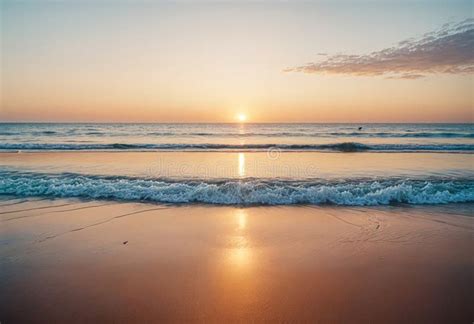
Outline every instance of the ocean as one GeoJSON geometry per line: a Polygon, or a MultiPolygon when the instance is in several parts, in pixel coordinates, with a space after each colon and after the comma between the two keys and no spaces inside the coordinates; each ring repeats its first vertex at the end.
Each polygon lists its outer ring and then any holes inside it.
{"type": "Polygon", "coordinates": [[[225,150],[256,151],[277,147],[282,150],[292,151],[368,151],[405,152],[434,151],[467,152],[474,150],[474,128],[472,124],[36,124],[13,124],[0,124],[0,150],[127,150],[131,151],[156,150],[221,151],[225,150]]]}
{"type": "Polygon", "coordinates": [[[418,205],[454,204],[474,202],[474,126],[470,124],[189,124],[75,124],[2,123],[0,129],[0,194],[4,196],[27,197],[54,197],[183,204],[205,204],[255,206],[262,205],[323,205],[368,206],[401,204],[418,205]]]}

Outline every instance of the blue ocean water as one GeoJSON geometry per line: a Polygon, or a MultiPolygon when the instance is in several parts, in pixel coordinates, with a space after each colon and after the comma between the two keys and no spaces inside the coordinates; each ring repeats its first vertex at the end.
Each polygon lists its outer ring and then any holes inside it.
{"type": "Polygon", "coordinates": [[[453,152],[474,150],[474,124],[41,124],[27,123],[21,124],[5,123],[0,125],[0,150],[153,150],[212,150],[265,150],[271,147],[277,147],[283,150],[345,151],[449,151],[453,152]]]}
{"type": "Polygon", "coordinates": [[[0,156],[0,195],[22,197],[55,197],[186,204],[197,203],[228,205],[320,205],[369,206],[399,204],[449,204],[474,202],[474,128],[472,124],[0,124],[0,150],[9,154],[0,156]],[[200,160],[206,160],[206,167],[212,171],[208,174],[198,170],[193,173],[177,172],[165,175],[143,171],[148,160],[142,156],[134,161],[130,155],[120,156],[116,152],[136,152],[147,152],[158,158],[171,154],[171,159],[160,166],[165,169],[190,162],[198,166],[200,160]],[[263,160],[266,169],[278,166],[288,166],[285,170],[274,173],[251,171],[252,163],[263,160]],[[235,172],[225,176],[219,175],[212,164],[214,160],[227,162],[235,172]],[[89,158],[81,163],[82,155],[74,155],[72,160],[63,158],[65,151],[84,152],[89,158]],[[291,174],[291,166],[302,162],[305,173],[291,174]],[[316,171],[307,168],[314,161],[318,162],[316,171]],[[187,157],[170,153],[174,152],[187,152],[187,157]],[[48,151],[57,154],[48,160],[48,151]]]}

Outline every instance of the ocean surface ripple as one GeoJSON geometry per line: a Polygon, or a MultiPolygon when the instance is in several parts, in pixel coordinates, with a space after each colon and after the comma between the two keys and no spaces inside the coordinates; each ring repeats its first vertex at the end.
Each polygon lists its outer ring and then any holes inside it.
{"type": "Polygon", "coordinates": [[[96,124],[92,123],[76,124],[58,123],[54,124],[16,123],[0,123],[0,151],[79,151],[83,150],[104,151],[220,151],[234,150],[261,151],[271,148],[277,148],[283,151],[386,152],[474,152],[474,126],[470,124],[299,124],[155,124],[96,124]]]}

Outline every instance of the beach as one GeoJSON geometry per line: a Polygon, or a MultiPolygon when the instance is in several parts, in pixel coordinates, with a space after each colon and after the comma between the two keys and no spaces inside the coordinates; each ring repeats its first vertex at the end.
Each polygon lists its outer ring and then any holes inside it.
{"type": "Polygon", "coordinates": [[[325,207],[309,206],[287,207],[248,207],[173,206],[160,204],[124,203],[67,199],[50,199],[3,197],[0,204],[1,236],[0,255],[2,260],[0,312],[2,323],[37,322],[366,322],[468,322],[472,320],[472,275],[473,271],[472,246],[473,230],[472,205],[427,207],[325,207]]]}
{"type": "Polygon", "coordinates": [[[354,125],[290,125],[46,124],[23,124],[16,127],[3,125],[0,148],[0,323],[109,323],[142,322],[261,323],[299,322],[316,323],[398,323],[403,321],[421,323],[468,323],[472,321],[474,261],[472,257],[474,184],[473,179],[472,129],[466,125],[366,125],[367,131],[354,134],[354,125]],[[340,137],[347,132],[353,137],[340,137]]]}
{"type": "Polygon", "coordinates": [[[474,117],[472,88],[474,69],[474,25],[472,0],[411,1],[90,1],[0,0],[0,324],[35,323],[140,323],[358,323],[474,324],[474,117]]]}
{"type": "Polygon", "coordinates": [[[474,324],[474,116],[473,111],[474,37],[473,0],[439,1],[234,1],[100,1],[0,0],[0,324],[47,323],[69,324],[148,323],[358,323],[474,324]]]}

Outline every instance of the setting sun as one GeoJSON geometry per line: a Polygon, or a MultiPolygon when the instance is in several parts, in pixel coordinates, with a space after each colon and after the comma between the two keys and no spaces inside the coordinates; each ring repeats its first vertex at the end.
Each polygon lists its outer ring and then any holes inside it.
{"type": "Polygon", "coordinates": [[[245,122],[247,120],[247,116],[244,114],[239,114],[238,113],[237,118],[240,122],[245,122]]]}

